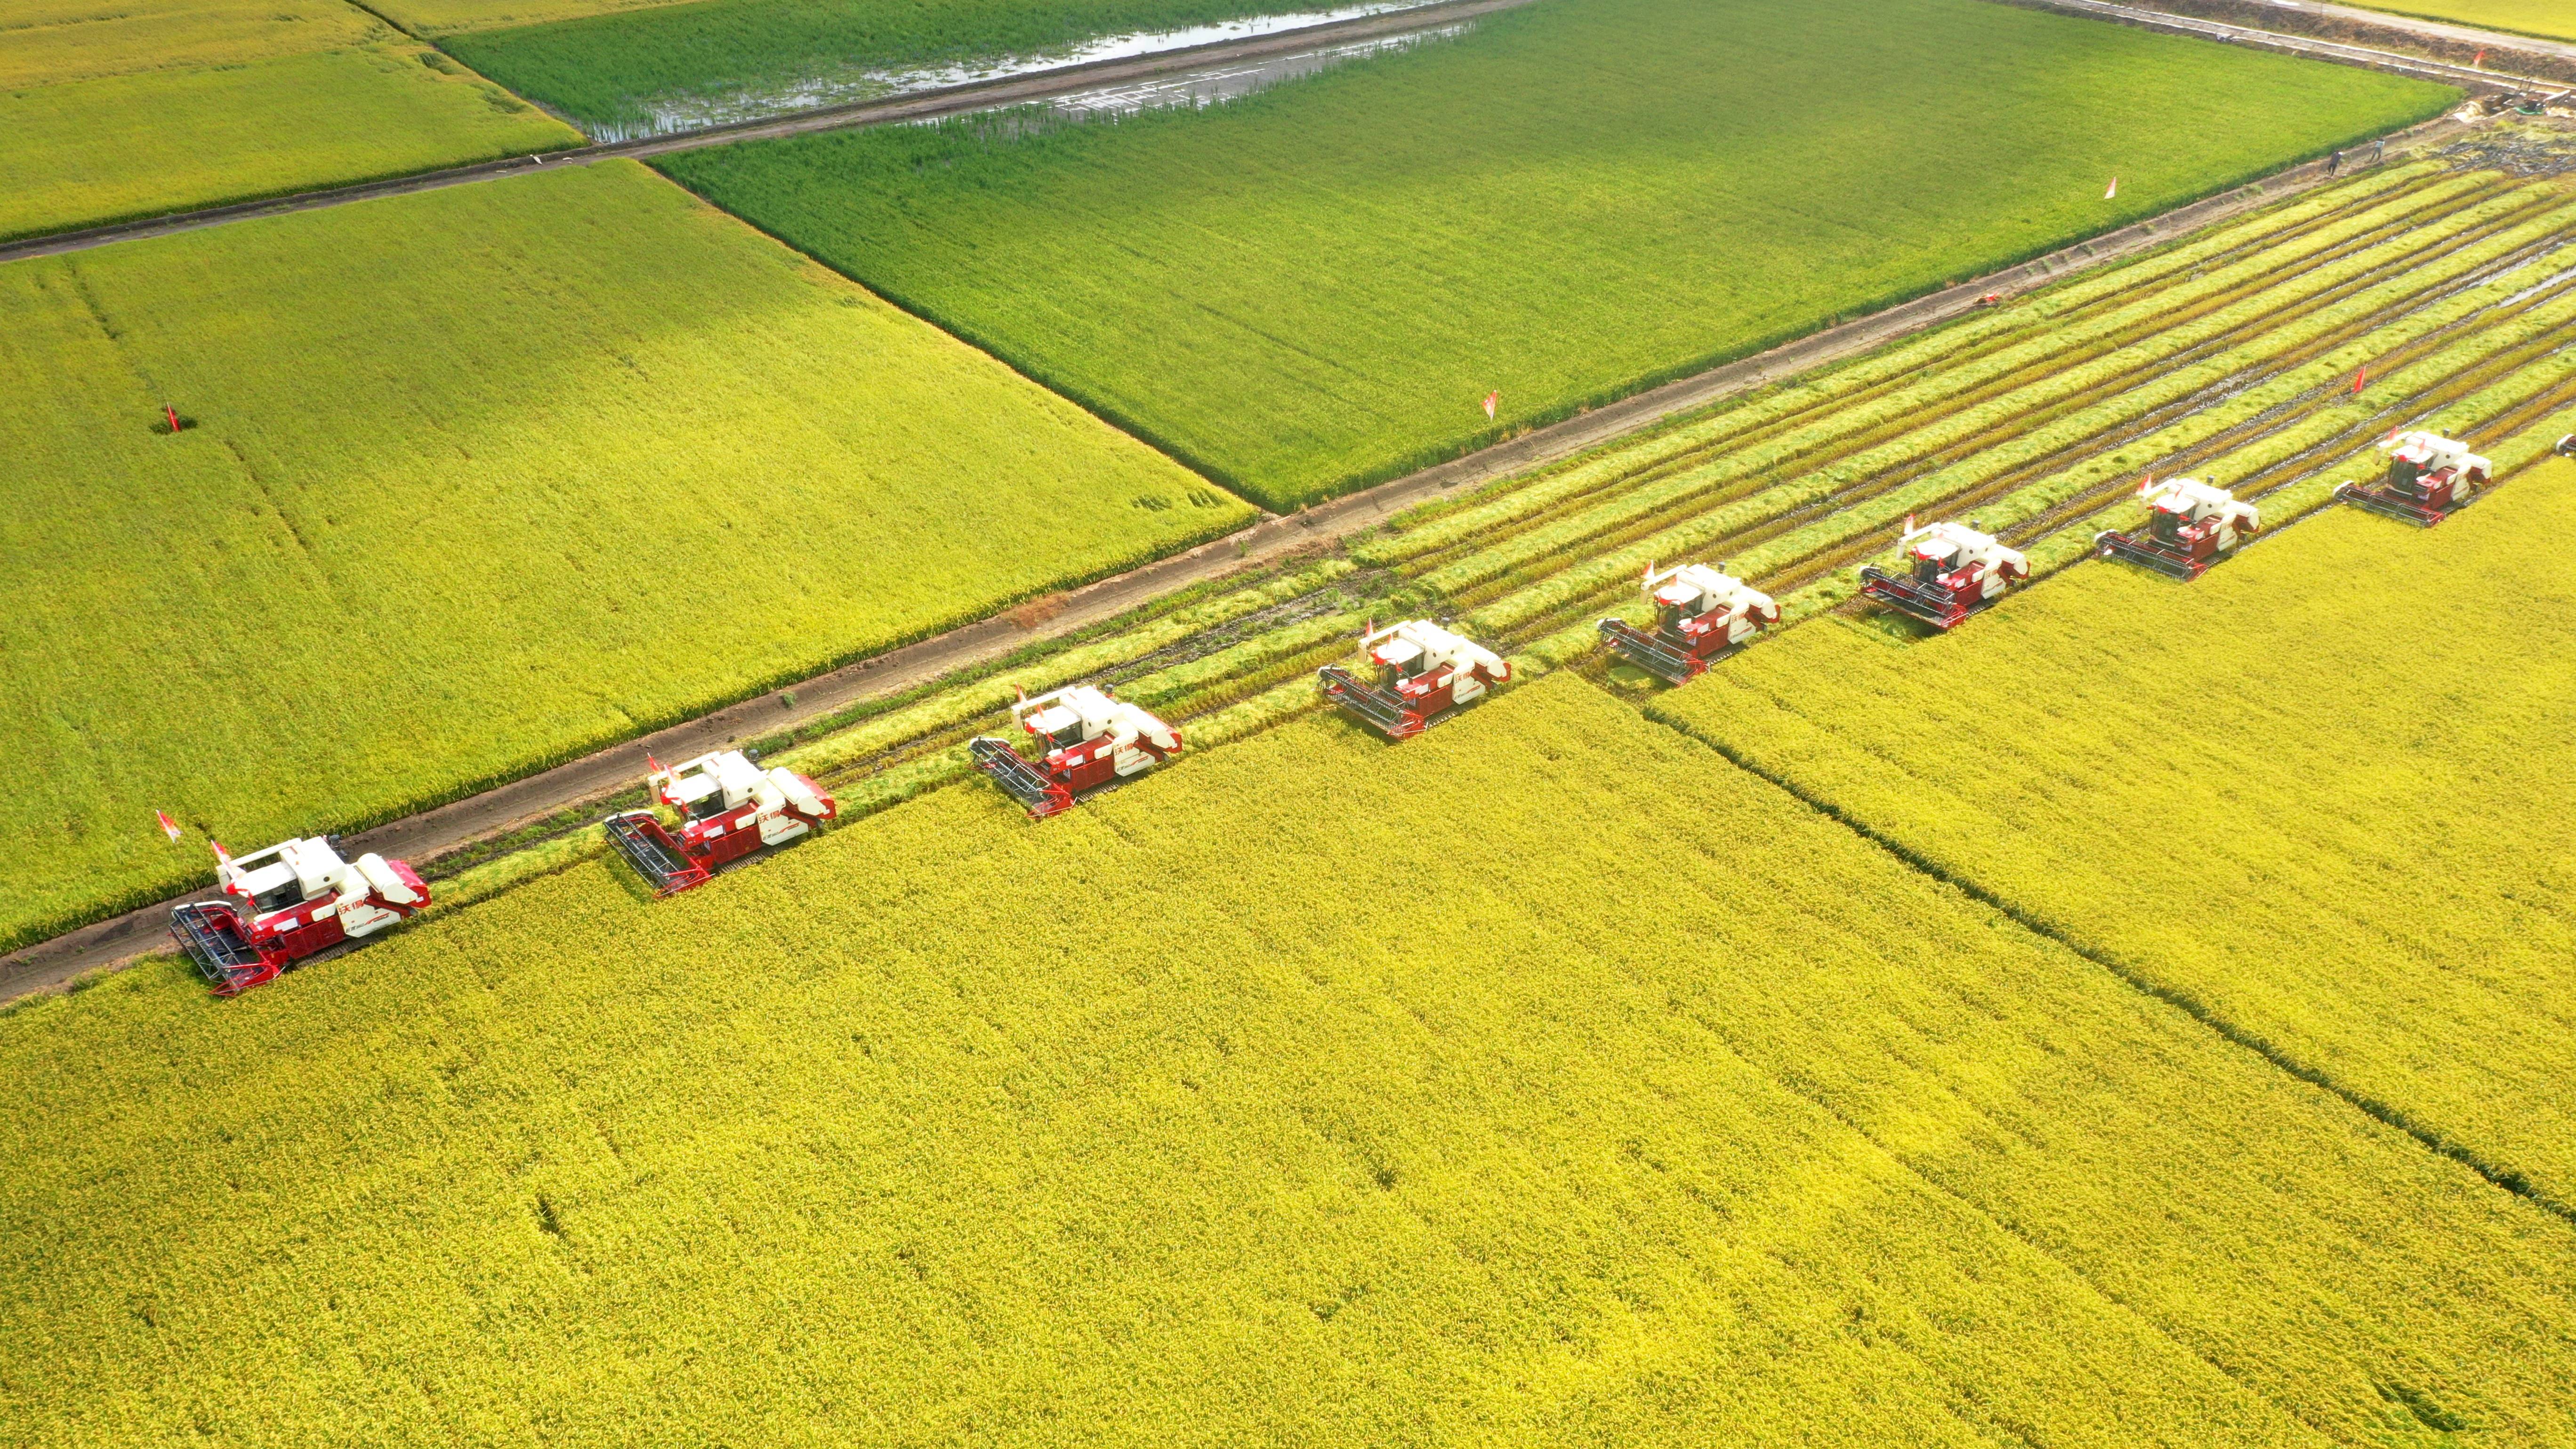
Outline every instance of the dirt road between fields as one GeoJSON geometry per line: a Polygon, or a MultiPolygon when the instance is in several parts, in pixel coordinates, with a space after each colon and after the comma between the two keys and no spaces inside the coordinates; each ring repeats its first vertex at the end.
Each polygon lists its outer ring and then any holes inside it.
{"type": "Polygon", "coordinates": [[[2480,90],[2559,90],[2576,71],[2576,47],[2531,38],[2342,7],[2285,0],[2141,0],[2132,4],[2109,0],[2009,0],[2030,7],[2418,77],[2480,90]],[[2478,63],[2479,52],[2485,52],[2490,63],[2478,63]]]}
{"type": "MultiPolygon", "coordinates": [[[[1974,310],[1988,296],[2010,296],[2128,256],[2319,185],[2328,179],[2325,163],[2308,163],[2187,207],[1583,413],[1440,465],[1286,517],[1270,517],[1231,536],[1070,592],[1060,611],[1032,630],[1001,615],[791,685],[792,708],[773,692],[492,790],[355,835],[353,846],[426,865],[438,856],[601,800],[641,783],[646,754],[678,759],[762,737],[1121,614],[1168,592],[1367,530],[1406,506],[1572,456],[1673,416],[1860,353],[1974,310]]],[[[0,957],[0,1001],[62,986],[77,976],[165,948],[170,904],[206,894],[201,891],[115,917],[0,957]]],[[[2390,158],[2438,147],[2462,133],[2462,123],[2446,117],[2392,138],[2390,158]]]]}
{"type": "Polygon", "coordinates": [[[0,263],[252,219],[433,190],[608,159],[641,159],[746,141],[945,117],[1001,106],[1044,101],[1202,69],[1234,68],[1253,60],[1278,59],[1446,26],[1529,3],[1533,0],[1443,0],[1402,10],[1148,54],[1062,66],[983,81],[722,126],[506,159],[0,243],[0,263]]]}

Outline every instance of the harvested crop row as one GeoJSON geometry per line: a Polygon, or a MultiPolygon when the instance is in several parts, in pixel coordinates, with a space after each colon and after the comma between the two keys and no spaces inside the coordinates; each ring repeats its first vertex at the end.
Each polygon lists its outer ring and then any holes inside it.
{"type": "Polygon", "coordinates": [[[2559,541],[2576,525],[2576,466],[2555,462],[2522,474],[2478,506],[2428,533],[2342,509],[2181,589],[2132,569],[2088,568],[1998,608],[1971,630],[1905,648],[1846,626],[1802,628],[1653,708],[2084,947],[2451,1147],[2561,1203],[2576,1204],[2576,1124],[2561,1086],[2576,1072],[2567,873],[2576,803],[2563,762],[2576,745],[2576,677],[2563,667],[2576,632],[2559,541]],[[1996,682],[1962,696],[1960,679],[1996,682]]]}
{"type": "MultiPolygon", "coordinates": [[[[2308,346],[2316,340],[2557,234],[2552,216],[2530,217],[2561,196],[2536,186],[2496,197],[2427,237],[2401,236],[2308,275],[2087,361],[2059,364],[2023,387],[1953,411],[1934,400],[1897,399],[1907,431],[1771,486],[1728,512],[1729,523],[1692,527],[1693,538],[1703,541],[1798,509],[1856,487],[1876,491],[1896,483],[1892,471],[1931,465],[1993,472],[2194,395],[2207,381],[2308,346]]],[[[1631,493],[1551,525],[1528,529],[1472,557],[1425,574],[1424,584],[1452,598],[1497,581],[1532,583],[1574,556],[1568,548],[1642,519],[1671,530],[1674,512],[1734,479],[1757,479],[1808,452],[1814,439],[1793,434],[1767,449],[1755,449],[1631,493]]]]}
{"type": "MultiPolygon", "coordinates": [[[[1520,631],[1612,589],[1651,559],[1680,557],[1696,549],[1725,546],[1748,527],[1829,498],[1837,504],[1827,516],[1744,550],[1732,562],[1748,577],[1764,576],[1980,487],[1991,487],[2128,430],[2122,443],[2160,431],[2216,430],[2222,424],[2203,402],[2271,361],[2287,359],[2313,374],[2331,370],[2311,357],[2392,310],[2415,304],[2428,292],[2445,299],[2444,285],[2557,237],[2576,208],[2564,207],[2421,266],[2282,327],[2261,332],[2255,341],[2167,373],[2148,384],[1920,477],[1865,489],[1857,497],[1836,497],[1865,471],[1855,463],[1779,486],[1742,506],[1685,520],[1484,604],[1470,616],[1479,628],[1496,632],[1520,631]]],[[[2417,329],[2440,325],[2444,300],[2409,312],[2417,329]]],[[[2127,467],[2128,453],[2105,453],[2087,468],[2127,467]]],[[[2315,385],[2309,375],[2292,392],[2315,385]]]]}
{"type": "Polygon", "coordinates": [[[243,1001],[210,1007],[180,981],[141,972],[0,1021],[0,1084],[23,1108],[0,1121],[0,1334],[50,1348],[12,1366],[6,1413],[33,1438],[77,1447],[195,1432],[264,1443],[604,1443],[641,1421],[749,1443],[835,1438],[854,1422],[1029,1443],[1367,1442],[1399,1423],[1486,1443],[1810,1437],[1942,1445],[2366,1445],[2403,1431],[2415,1405],[2475,1424],[2489,1446],[2545,1446],[2576,1434],[2561,1341],[2576,1329],[2576,1234],[1854,838],[1706,751],[1561,678],[1390,752],[1329,726],[1279,730],[1031,831],[1001,804],[961,791],[875,817],[689,897],[639,902],[606,866],[581,866],[243,1001]],[[255,1380],[224,1372],[241,1342],[279,1345],[255,1380]]]}
{"type": "Polygon", "coordinates": [[[1464,505],[1405,516],[1386,535],[1354,546],[1353,558],[1379,566],[1405,565],[1445,549],[1477,546],[1532,526],[1544,514],[1655,481],[1723,447],[1729,451],[1708,482],[1752,475],[1737,458],[1750,445],[1770,467],[1792,462],[1985,386],[2045,377],[2073,351],[2080,362],[2139,340],[2123,335],[2141,326],[2171,326],[2205,298],[2241,299],[2241,293],[2316,255],[2335,257],[2356,237],[2384,245],[2386,230],[2434,208],[2446,230],[2466,230],[2490,214],[2452,212],[2495,188],[2491,178],[2451,178],[2328,227],[2140,299],[2132,293],[2160,282],[2164,269],[2123,267],[1886,350],[1834,372],[1634,445],[1623,444],[1527,484],[1480,492],[1464,505]],[[2087,309],[2101,293],[2123,304],[2103,317],[2042,327],[2087,309]],[[1999,334],[2013,338],[2035,327],[2042,333],[1994,351],[1982,346],[1999,334]],[[1885,394],[1864,400],[1843,396],[1843,382],[1885,394]],[[1973,367],[1961,363],[1958,352],[1975,354],[1973,367]]]}

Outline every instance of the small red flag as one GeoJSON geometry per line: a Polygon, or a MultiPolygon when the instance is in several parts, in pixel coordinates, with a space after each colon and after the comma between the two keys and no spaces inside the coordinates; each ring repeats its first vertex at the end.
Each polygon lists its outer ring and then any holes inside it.
{"type": "Polygon", "coordinates": [[[1490,421],[1496,417],[1499,400],[1499,390],[1488,393],[1483,400],[1483,408],[1490,421]]]}
{"type": "Polygon", "coordinates": [[[2482,68],[2484,60],[2488,52],[2482,47],[2473,59],[2473,68],[2482,68]]]}
{"type": "Polygon", "coordinates": [[[180,431],[180,421],[174,407],[165,403],[165,411],[170,431],[174,435],[180,431]]]}
{"type": "Polygon", "coordinates": [[[229,854],[219,841],[210,838],[210,845],[219,867],[229,866],[231,860],[229,854]]]}
{"type": "Polygon", "coordinates": [[[648,771],[652,776],[667,773],[665,769],[655,757],[648,751],[648,771]]]}
{"type": "Polygon", "coordinates": [[[158,825],[170,841],[174,843],[180,840],[183,832],[182,827],[165,812],[156,810],[155,814],[158,825]]]}
{"type": "Polygon", "coordinates": [[[2104,200],[2116,199],[2118,183],[2116,175],[2111,178],[2109,186],[2106,190],[2104,200]]]}
{"type": "Polygon", "coordinates": [[[2359,395],[2364,389],[2367,379],[2367,367],[2365,363],[2357,371],[2351,390],[2353,395],[2359,395]]]}

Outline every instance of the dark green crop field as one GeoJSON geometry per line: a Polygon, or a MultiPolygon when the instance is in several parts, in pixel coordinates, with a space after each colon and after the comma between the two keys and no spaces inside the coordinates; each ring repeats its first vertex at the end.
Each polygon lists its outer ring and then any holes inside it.
{"type": "Polygon", "coordinates": [[[697,3],[631,9],[549,23],[450,35],[440,44],[487,75],[601,133],[619,134],[648,127],[656,105],[682,105],[742,92],[789,93],[818,81],[845,80],[867,70],[951,64],[1007,55],[1041,55],[1105,35],[1174,29],[1278,11],[1326,7],[1327,0],[1070,0],[1039,6],[1024,0],[701,0],[697,3]]]}
{"type": "Polygon", "coordinates": [[[1120,121],[1031,125],[1011,116],[799,138],[674,156],[661,164],[684,183],[1277,509],[1414,469],[1526,427],[2172,207],[2311,154],[2440,112],[2454,93],[2426,84],[1968,0],[1546,0],[1481,21],[1463,37],[1372,58],[1210,109],[1153,111],[1120,121]]]}

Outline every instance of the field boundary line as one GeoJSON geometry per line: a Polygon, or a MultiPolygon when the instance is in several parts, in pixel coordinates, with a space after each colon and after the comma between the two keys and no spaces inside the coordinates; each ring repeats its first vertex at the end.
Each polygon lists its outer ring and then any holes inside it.
{"type": "Polygon", "coordinates": [[[536,171],[613,159],[637,159],[755,140],[945,117],[1242,60],[1279,57],[1366,39],[1428,29],[1526,5],[1534,0],[1434,0],[1428,4],[1340,21],[1134,56],[1082,62],[1006,77],[662,135],[505,158],[43,234],[0,243],[0,264],[245,220],[428,191],[536,171]]]}
{"type": "Polygon", "coordinates": [[[2487,1162],[2471,1149],[2420,1123],[2400,1109],[2354,1089],[2232,1021],[2187,991],[2161,985],[2108,952],[2075,941],[2002,895],[1953,872],[1832,802],[1757,764],[1721,742],[1657,711],[1650,701],[1639,710],[1645,718],[1703,746],[1754,777],[1773,785],[1810,809],[1844,827],[1913,870],[1994,909],[2019,926],[2058,945],[2106,971],[2136,991],[2185,1014],[2231,1044],[2257,1056],[2281,1072],[2333,1096],[2385,1126],[2401,1132],[2429,1152],[2463,1166],[2488,1183],[2576,1226],[2576,1207],[2540,1191],[2522,1173],[2487,1162]]]}
{"type": "MultiPolygon", "coordinates": [[[[388,823],[350,833],[354,847],[426,864],[438,856],[610,797],[640,781],[644,754],[678,759],[766,736],[1121,615],[1169,592],[1304,551],[1325,549],[1413,504],[1564,460],[1668,419],[1859,354],[1974,312],[1988,295],[2017,295],[2135,255],[2322,185],[2330,179],[2325,161],[2310,161],[2148,219],[1616,401],[1420,471],[1283,516],[1269,515],[1247,528],[1064,593],[1062,611],[1034,629],[1013,622],[1008,611],[876,655],[764,690],[712,712],[388,823]]],[[[165,949],[169,908],[204,892],[192,891],[113,915],[0,956],[0,1002],[63,986],[83,974],[165,949]]],[[[2447,115],[2390,136],[2390,163],[2465,128],[2447,115]]]]}

